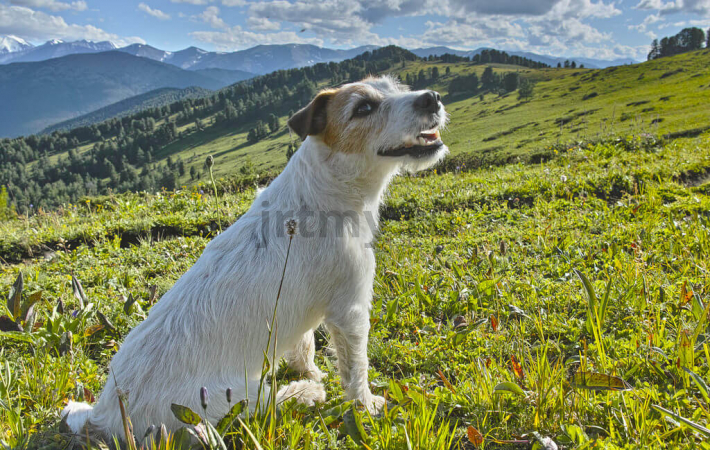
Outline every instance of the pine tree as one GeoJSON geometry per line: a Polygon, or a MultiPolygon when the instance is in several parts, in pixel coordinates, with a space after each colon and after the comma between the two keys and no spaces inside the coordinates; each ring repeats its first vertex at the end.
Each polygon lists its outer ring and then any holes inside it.
{"type": "Polygon", "coordinates": [[[495,86],[496,82],[496,78],[492,66],[487,66],[483,73],[481,77],[481,83],[485,89],[491,89],[495,86]]]}
{"type": "Polygon", "coordinates": [[[272,133],[276,132],[279,128],[280,126],[279,119],[275,114],[271,113],[269,116],[268,127],[269,127],[269,131],[272,133]]]}
{"type": "Polygon", "coordinates": [[[526,78],[522,78],[520,81],[518,94],[519,98],[528,101],[533,95],[534,87],[532,83],[526,78]]]}
{"type": "Polygon", "coordinates": [[[6,220],[13,216],[14,209],[9,200],[9,196],[6,187],[2,186],[0,190],[0,220],[6,220]]]}
{"type": "Polygon", "coordinates": [[[519,80],[520,78],[518,72],[508,72],[504,77],[503,84],[506,92],[511,92],[517,90],[519,85],[519,80]]]}
{"type": "Polygon", "coordinates": [[[292,144],[294,143],[289,143],[287,149],[286,153],[287,161],[290,161],[291,157],[292,157],[296,150],[294,145],[292,144]]]}

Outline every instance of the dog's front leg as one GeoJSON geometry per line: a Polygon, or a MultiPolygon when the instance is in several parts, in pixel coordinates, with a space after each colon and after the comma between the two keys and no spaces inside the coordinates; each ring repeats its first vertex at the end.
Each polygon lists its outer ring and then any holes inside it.
{"type": "Polygon", "coordinates": [[[359,401],[373,414],[379,412],[386,400],[382,397],[373,395],[369,389],[368,380],[368,367],[367,344],[369,329],[369,312],[367,308],[355,306],[347,312],[326,318],[326,325],[336,352],[338,360],[338,366],[342,384],[346,399],[359,401]]]}

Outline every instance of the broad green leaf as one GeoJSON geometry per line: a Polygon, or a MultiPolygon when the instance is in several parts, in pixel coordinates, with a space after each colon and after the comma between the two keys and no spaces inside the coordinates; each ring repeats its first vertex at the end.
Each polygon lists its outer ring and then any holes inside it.
{"type": "Polygon", "coordinates": [[[16,331],[0,331],[0,337],[4,337],[15,340],[30,343],[34,342],[32,338],[29,334],[16,331]]]}
{"type": "Polygon", "coordinates": [[[103,313],[99,311],[97,311],[97,315],[101,323],[104,327],[110,331],[115,332],[117,331],[115,327],[113,325],[103,313]]]}
{"type": "Polygon", "coordinates": [[[27,300],[22,304],[20,318],[23,322],[27,322],[29,317],[33,312],[33,308],[35,304],[41,300],[43,292],[42,291],[38,291],[28,296],[27,300]]]}
{"type": "MultiPolygon", "coordinates": [[[[182,427],[174,432],[170,438],[171,446],[166,445],[164,446],[160,446],[160,448],[172,448],[176,450],[185,450],[190,449],[192,442],[190,430],[186,427],[182,427]]],[[[168,440],[167,435],[168,437],[167,429],[163,426],[161,426],[161,440],[163,435],[163,430],[165,430],[165,440],[168,440]]]]}
{"type": "Polygon", "coordinates": [[[362,445],[364,437],[362,432],[363,428],[359,412],[357,411],[355,403],[353,403],[351,409],[344,414],[343,419],[343,426],[344,430],[351,438],[357,445],[362,445]]]}
{"type": "Polygon", "coordinates": [[[597,299],[592,285],[586,276],[580,271],[576,269],[573,269],[578,278],[580,279],[587,293],[588,301],[588,306],[593,312],[596,308],[597,304],[597,299]]]}
{"type": "Polygon", "coordinates": [[[200,416],[188,407],[173,403],[171,406],[171,410],[177,419],[183,423],[191,425],[195,425],[199,424],[202,420],[200,416]]]}
{"type": "Polygon", "coordinates": [[[126,315],[130,315],[131,311],[131,309],[136,300],[134,298],[132,294],[133,293],[129,293],[127,300],[125,301],[123,306],[123,310],[126,315]]]}
{"type": "Polygon", "coordinates": [[[7,306],[11,314],[11,318],[16,321],[18,320],[21,312],[21,303],[22,293],[24,286],[23,272],[20,272],[13,285],[10,290],[7,306]]]}
{"type": "Polygon", "coordinates": [[[651,407],[662,414],[669,416],[689,426],[699,432],[709,437],[710,437],[710,430],[707,428],[702,426],[671,411],[661,407],[657,405],[651,404],[651,407]]]}
{"type": "Polygon", "coordinates": [[[576,388],[591,390],[600,390],[623,391],[631,390],[634,388],[621,378],[600,373],[584,372],[577,372],[573,375],[572,386],[576,388]]]}
{"type": "Polygon", "coordinates": [[[705,382],[702,378],[692,371],[686,367],[683,367],[683,370],[690,375],[693,380],[698,387],[706,402],[706,403],[710,403],[710,390],[705,382]]]}
{"type": "Polygon", "coordinates": [[[231,407],[230,411],[219,421],[216,427],[217,431],[222,435],[227,429],[234,421],[237,416],[241,415],[247,406],[247,400],[242,400],[231,407]]]}
{"type": "Polygon", "coordinates": [[[493,390],[493,394],[511,393],[522,396],[526,395],[521,387],[514,383],[510,382],[502,382],[495,386],[493,390]]]}
{"type": "Polygon", "coordinates": [[[694,367],[694,349],[693,344],[690,339],[689,332],[685,330],[679,332],[678,341],[678,353],[681,366],[689,367],[690,368],[694,367]]]}
{"type": "Polygon", "coordinates": [[[84,306],[86,302],[86,296],[82,286],[78,279],[72,274],[72,286],[73,294],[79,302],[80,309],[84,310],[84,306]]]}

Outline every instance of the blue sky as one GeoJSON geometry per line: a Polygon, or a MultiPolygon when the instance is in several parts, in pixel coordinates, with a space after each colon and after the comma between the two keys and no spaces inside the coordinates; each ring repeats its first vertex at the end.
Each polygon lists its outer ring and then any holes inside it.
{"type": "Polygon", "coordinates": [[[410,48],[443,45],[459,49],[472,49],[485,46],[508,50],[525,50],[544,54],[604,58],[630,57],[644,60],[651,38],[674,34],[686,26],[710,27],[710,0],[337,0],[0,0],[0,35],[13,34],[36,44],[51,39],[76,40],[111,40],[120,45],[139,42],[167,50],[177,50],[194,45],[207,50],[234,51],[259,44],[306,43],[336,48],[347,48],[368,44],[382,45],[395,44],[410,48]]]}

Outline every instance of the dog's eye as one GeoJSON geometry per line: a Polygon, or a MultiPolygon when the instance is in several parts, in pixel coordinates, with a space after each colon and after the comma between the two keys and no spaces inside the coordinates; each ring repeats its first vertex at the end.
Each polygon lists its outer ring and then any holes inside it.
{"type": "Polygon", "coordinates": [[[372,103],[368,102],[364,102],[359,105],[358,106],[355,111],[354,116],[358,117],[362,117],[368,115],[374,111],[375,107],[372,103]]]}

